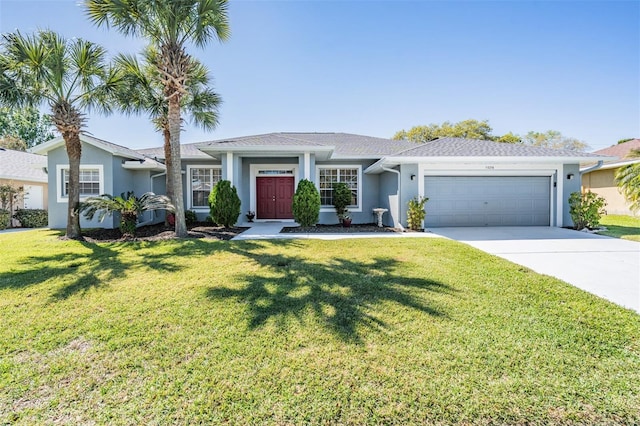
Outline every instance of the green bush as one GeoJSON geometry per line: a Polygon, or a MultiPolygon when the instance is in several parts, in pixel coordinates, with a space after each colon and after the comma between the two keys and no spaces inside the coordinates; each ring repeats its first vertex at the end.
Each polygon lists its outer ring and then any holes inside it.
{"type": "Polygon", "coordinates": [[[337,214],[340,219],[346,216],[348,212],[347,206],[352,205],[352,193],[349,187],[346,183],[341,182],[337,182],[333,184],[333,204],[337,214]]]}
{"type": "Polygon", "coordinates": [[[185,213],[185,220],[187,224],[193,224],[199,221],[196,214],[195,211],[191,210],[186,210],[185,213]]]}
{"type": "Polygon", "coordinates": [[[301,226],[306,227],[313,226],[318,222],[320,209],[320,195],[316,187],[310,180],[302,179],[299,183],[293,198],[293,204],[292,208],[294,218],[301,226]]]}
{"type": "Polygon", "coordinates": [[[429,198],[423,197],[415,197],[408,202],[408,206],[407,217],[409,229],[414,230],[421,230],[423,225],[422,224],[425,217],[426,216],[425,205],[429,198]]]}
{"type": "Polygon", "coordinates": [[[33,228],[46,227],[48,224],[48,211],[41,209],[18,209],[13,217],[19,221],[22,227],[27,228],[33,228]]]}
{"type": "Polygon", "coordinates": [[[574,229],[580,230],[585,228],[594,229],[598,227],[601,216],[606,213],[604,206],[606,206],[606,201],[601,197],[589,191],[585,193],[577,192],[570,193],[569,202],[570,207],[569,212],[574,224],[574,229]]]}
{"type": "Polygon", "coordinates": [[[214,223],[227,227],[231,227],[236,223],[241,211],[241,202],[237,194],[236,188],[232,186],[230,181],[226,180],[220,180],[213,188],[209,196],[210,216],[214,223]]]}
{"type": "Polygon", "coordinates": [[[10,217],[11,219],[10,213],[9,211],[4,209],[0,209],[0,230],[3,230],[8,228],[10,223],[10,217]]]}

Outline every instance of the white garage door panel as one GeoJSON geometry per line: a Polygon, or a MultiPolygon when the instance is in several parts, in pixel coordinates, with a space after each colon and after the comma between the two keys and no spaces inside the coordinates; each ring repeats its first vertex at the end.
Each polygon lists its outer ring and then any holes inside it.
{"type": "Polygon", "coordinates": [[[429,176],[425,178],[425,196],[429,198],[426,207],[427,214],[425,224],[432,227],[443,226],[548,226],[550,218],[550,178],[538,176],[490,176],[467,176],[461,177],[429,176]]]}

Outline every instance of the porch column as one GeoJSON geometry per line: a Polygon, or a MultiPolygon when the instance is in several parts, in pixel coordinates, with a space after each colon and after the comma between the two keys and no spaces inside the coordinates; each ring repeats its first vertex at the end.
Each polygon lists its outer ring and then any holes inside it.
{"type": "Polygon", "coordinates": [[[227,152],[226,157],[226,179],[231,182],[231,185],[233,185],[233,175],[234,171],[233,160],[233,153],[231,152],[227,152]]]}
{"type": "Polygon", "coordinates": [[[310,166],[311,168],[310,154],[309,152],[305,152],[304,155],[304,178],[308,180],[311,180],[311,173],[310,166]]]}

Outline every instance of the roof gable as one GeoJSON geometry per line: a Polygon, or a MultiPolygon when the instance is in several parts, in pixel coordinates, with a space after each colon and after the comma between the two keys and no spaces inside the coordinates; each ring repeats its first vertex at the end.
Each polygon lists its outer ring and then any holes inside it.
{"type": "MultiPolygon", "coordinates": [[[[81,133],[80,138],[81,142],[91,145],[110,153],[113,155],[129,159],[136,159],[141,160],[145,158],[144,155],[126,147],[116,144],[81,133]]],[[[61,137],[59,137],[38,145],[30,149],[31,152],[38,154],[45,154],[52,150],[64,145],[66,141],[61,137]]]]}

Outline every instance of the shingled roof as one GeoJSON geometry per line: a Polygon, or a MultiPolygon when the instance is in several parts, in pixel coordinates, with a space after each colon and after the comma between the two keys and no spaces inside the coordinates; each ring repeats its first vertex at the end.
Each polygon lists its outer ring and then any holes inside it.
{"type": "Polygon", "coordinates": [[[0,179],[33,182],[47,182],[47,174],[43,171],[47,164],[47,157],[42,155],[0,148],[0,179]]]}
{"type": "Polygon", "coordinates": [[[316,133],[294,132],[282,132],[210,141],[196,145],[203,150],[210,150],[223,151],[227,149],[282,147],[308,147],[329,148],[333,150],[332,158],[379,158],[415,146],[413,142],[392,140],[388,139],[344,133],[316,133]]]}
{"type": "Polygon", "coordinates": [[[618,157],[619,160],[613,160],[615,161],[624,160],[627,155],[633,150],[640,150],[640,139],[636,138],[629,141],[608,147],[594,152],[596,154],[618,157]]]}
{"type": "Polygon", "coordinates": [[[576,151],[536,147],[519,144],[502,143],[484,140],[457,138],[441,138],[392,155],[395,157],[581,157],[594,157],[596,160],[600,155],[576,151]]]}

